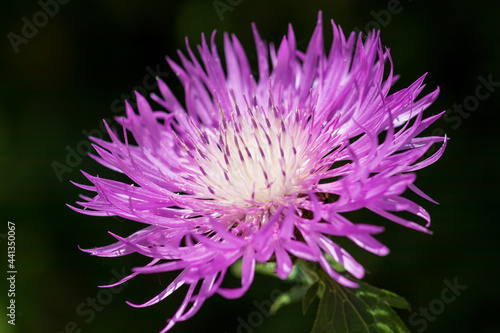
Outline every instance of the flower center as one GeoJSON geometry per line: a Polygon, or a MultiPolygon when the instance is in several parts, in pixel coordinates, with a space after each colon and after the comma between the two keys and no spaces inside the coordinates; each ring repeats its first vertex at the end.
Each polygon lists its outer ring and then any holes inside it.
{"type": "Polygon", "coordinates": [[[284,118],[278,107],[272,105],[267,112],[261,107],[247,108],[246,113],[241,114],[236,105],[236,113],[232,113],[229,121],[221,110],[221,121],[217,135],[204,139],[205,146],[197,148],[199,155],[197,159],[199,171],[197,181],[200,186],[197,195],[216,200],[224,204],[243,208],[251,206],[265,206],[281,203],[288,197],[301,193],[309,186],[307,178],[316,171],[314,163],[317,159],[312,158],[314,146],[311,142],[312,132],[307,130],[307,119],[301,119],[298,113],[290,113],[284,118]]]}

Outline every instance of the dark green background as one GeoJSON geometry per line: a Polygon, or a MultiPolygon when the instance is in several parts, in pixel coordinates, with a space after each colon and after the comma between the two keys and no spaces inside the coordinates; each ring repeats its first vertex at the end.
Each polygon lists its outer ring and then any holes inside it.
{"type": "MultiPolygon", "coordinates": [[[[12,330],[1,310],[0,332],[63,332],[67,322],[75,321],[83,332],[158,332],[180,304],[184,289],[153,308],[134,309],[124,304],[125,300],[141,303],[154,296],[168,284],[174,275],[145,276],[134,279],[88,324],[75,312],[80,303],[100,292],[96,286],[111,281],[113,268],[119,271],[146,263],[140,256],[104,260],[81,252],[76,245],[87,248],[111,243],[108,229],[124,237],[142,226],[134,222],[80,215],[67,208],[64,203],[73,203],[81,192],[68,181],[86,182],[78,169],[112,178],[119,177],[86,157],[59,181],[52,167],[54,161],[65,164],[67,145],[73,149],[86,142],[82,130],[98,129],[101,119],[115,117],[111,104],[144,82],[148,66],[169,73],[164,55],[177,59],[176,49],[185,50],[184,36],[188,36],[192,46],[200,43],[200,32],[210,33],[217,28],[219,46],[224,31],[235,32],[255,65],[255,49],[249,23],[255,22],[263,39],[278,43],[286,32],[288,22],[293,24],[299,48],[304,51],[315,25],[318,10],[323,9],[326,40],[332,40],[329,19],[333,18],[346,32],[376,21],[373,14],[387,9],[389,1],[237,1],[232,11],[224,12],[222,22],[210,1],[73,1],[59,7],[59,12],[26,44],[21,44],[16,55],[7,37],[9,31],[20,35],[25,15],[29,20],[42,8],[34,1],[3,1],[0,13],[0,205],[0,233],[7,233],[7,221],[15,222],[17,229],[17,330],[12,330]]],[[[439,298],[446,278],[451,281],[456,277],[467,289],[428,325],[427,332],[497,332],[499,291],[497,271],[499,252],[498,229],[499,151],[498,110],[500,90],[494,92],[466,117],[458,116],[461,123],[439,120],[433,127],[443,129],[451,139],[444,155],[436,164],[419,172],[416,184],[438,202],[440,206],[418,199],[432,214],[434,236],[428,236],[388,222],[386,232],[378,237],[392,249],[390,255],[381,259],[349,244],[348,248],[368,270],[366,281],[405,296],[416,310],[439,298]]],[[[452,107],[475,93],[479,75],[500,82],[499,9],[493,1],[401,1],[402,10],[381,25],[383,43],[391,49],[396,72],[403,75],[396,89],[404,87],[428,71],[426,93],[440,85],[441,95],[428,111],[429,115],[452,107]]],[[[249,292],[239,300],[228,300],[215,296],[206,302],[199,313],[189,321],[178,324],[171,332],[237,332],[238,315],[245,319],[257,308],[251,302],[268,300],[273,289],[286,290],[290,285],[258,275],[249,292]]],[[[302,317],[299,304],[284,309],[252,331],[257,332],[308,332],[314,319],[314,310],[302,317]]],[[[0,305],[4,310],[7,302],[5,275],[7,261],[5,239],[0,239],[0,305]]],[[[165,78],[179,98],[183,98],[181,87],[173,74],[165,78]]],[[[375,216],[360,212],[351,215],[356,222],[370,223],[375,216]]],[[[410,313],[401,311],[402,319],[407,323],[410,313]]],[[[415,333],[422,326],[409,326],[415,333]]]]}

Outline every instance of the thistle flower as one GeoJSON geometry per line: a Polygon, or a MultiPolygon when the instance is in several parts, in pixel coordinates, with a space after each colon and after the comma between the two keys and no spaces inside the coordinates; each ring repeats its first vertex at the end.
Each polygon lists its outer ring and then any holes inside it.
{"type": "Polygon", "coordinates": [[[188,57],[178,52],[182,66],[166,58],[185,89],[185,108],[174,96],[166,84],[159,79],[160,94],[151,97],[168,111],[154,111],[143,96],[137,94],[138,115],[127,103],[126,116],[117,119],[123,128],[124,138],[108,128],[111,142],[93,138],[97,155],[91,156],[103,165],[129,177],[131,184],[84,174],[93,185],[77,185],[98,194],[92,198],[83,196],[76,211],[93,216],[117,216],[147,224],[145,228],[127,237],[112,234],[118,241],[114,244],[85,251],[101,257],[116,257],[136,252],[152,259],[146,266],[133,269],[133,273],[118,284],[140,274],[180,271],[179,275],[158,295],[138,307],[149,306],[162,300],[184,285],[189,286],[184,301],[162,332],[169,330],[175,323],[193,317],[206,299],[217,293],[229,299],[241,297],[253,282],[255,263],[275,262],[277,276],[285,280],[298,258],[317,263],[337,282],[348,287],[357,287],[356,283],[335,271],[327,259],[328,254],[358,280],[364,276],[364,268],[350,254],[332,240],[330,236],[343,236],[369,252],[382,256],[390,250],[372,236],[383,231],[383,227],[349,220],[342,214],[365,208],[389,220],[415,230],[429,233],[430,216],[422,207],[401,195],[409,188],[426,199],[432,200],[413,185],[416,177],[413,172],[434,162],[441,156],[446,144],[446,137],[415,137],[443,113],[423,119],[422,113],[437,97],[439,89],[419,99],[425,75],[406,88],[393,93],[389,92],[396,79],[388,49],[382,46],[378,33],[374,31],[364,38],[361,34],[351,33],[347,38],[333,22],[333,43],[328,54],[324,51],[321,15],[305,53],[298,50],[291,25],[277,50],[272,43],[268,48],[253,25],[258,61],[258,79],[253,76],[245,51],[236,36],[224,34],[224,67],[217,51],[213,34],[209,44],[202,35],[202,45],[198,49],[201,62],[187,44],[188,57]],[[220,287],[228,268],[241,258],[242,262],[241,288],[229,289],[220,287]],[[426,221],[425,226],[398,216],[400,211],[407,211],[426,221]],[[442,142],[441,148],[431,156],[424,155],[432,144],[442,142]],[[128,143],[127,132],[132,134],[136,144],[128,143]]]}

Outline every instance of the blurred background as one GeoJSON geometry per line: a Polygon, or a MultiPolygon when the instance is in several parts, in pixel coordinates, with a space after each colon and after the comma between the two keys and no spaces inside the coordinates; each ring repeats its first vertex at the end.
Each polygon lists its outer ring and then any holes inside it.
{"type": "MultiPolygon", "coordinates": [[[[426,72],[427,93],[439,86],[442,94],[428,111],[428,116],[449,109],[448,116],[432,125],[437,134],[445,133],[451,138],[444,156],[435,164],[419,172],[416,185],[441,204],[436,205],[421,199],[416,201],[431,212],[433,237],[390,223],[379,239],[392,249],[387,257],[379,258],[348,244],[347,249],[369,270],[365,281],[405,296],[416,312],[431,305],[441,313],[428,320],[410,323],[411,311],[398,312],[412,332],[498,332],[497,313],[500,292],[498,286],[498,201],[500,156],[499,152],[500,46],[499,6],[496,2],[448,1],[269,1],[232,0],[210,1],[193,0],[177,1],[3,1],[0,13],[0,181],[0,276],[7,276],[7,222],[16,223],[16,326],[7,325],[4,310],[0,311],[0,332],[158,332],[180,304],[184,295],[182,290],[156,306],[136,310],[125,304],[126,300],[141,303],[156,295],[171,281],[173,275],[140,276],[121,288],[107,293],[96,287],[120,278],[133,267],[146,263],[139,255],[110,260],[93,257],[77,249],[105,245],[113,241],[107,230],[125,236],[142,227],[137,223],[115,218],[90,217],[75,213],[64,205],[77,200],[80,192],[70,181],[87,183],[79,169],[113,179],[119,177],[85,155],[89,148],[86,136],[102,133],[102,120],[123,114],[123,100],[132,97],[132,91],[157,92],[154,76],[162,77],[182,101],[184,92],[165,61],[166,54],[177,60],[176,49],[185,50],[185,35],[193,46],[201,42],[200,34],[218,30],[217,42],[220,46],[224,31],[237,34],[253,65],[257,63],[250,23],[255,22],[263,39],[279,44],[289,22],[293,24],[299,49],[305,50],[316,23],[318,11],[323,10],[325,39],[331,43],[330,18],[347,31],[379,28],[384,46],[390,47],[396,73],[403,75],[394,89],[402,89],[426,72]],[[466,286],[454,300],[441,309],[438,305],[446,280],[466,286]]],[[[310,332],[314,319],[316,303],[303,317],[300,304],[287,307],[267,319],[253,302],[265,303],[275,290],[286,291],[292,285],[264,276],[257,276],[250,291],[239,300],[226,300],[218,296],[210,298],[195,317],[174,327],[170,332],[310,332]]],[[[0,278],[0,308],[5,309],[8,303],[6,278],[0,278]]],[[[351,215],[356,222],[370,223],[375,216],[361,212],[351,215]]],[[[419,314],[414,316],[415,321],[425,318],[419,314]]]]}

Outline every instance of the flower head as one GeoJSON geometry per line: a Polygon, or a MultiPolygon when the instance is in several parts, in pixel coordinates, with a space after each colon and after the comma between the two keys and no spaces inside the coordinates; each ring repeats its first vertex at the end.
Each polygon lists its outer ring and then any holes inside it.
{"type": "Polygon", "coordinates": [[[379,255],[386,255],[390,250],[372,236],[383,231],[383,227],[348,220],[343,213],[366,208],[387,219],[413,229],[429,233],[430,216],[423,208],[402,196],[408,187],[425,198],[430,199],[413,185],[416,177],[413,172],[434,162],[441,156],[446,144],[446,137],[415,137],[441,115],[423,118],[423,112],[438,96],[437,90],[417,100],[423,88],[424,75],[408,87],[393,93],[389,92],[395,81],[389,51],[382,47],[378,33],[374,32],[365,37],[352,33],[348,37],[332,22],[334,41],[328,53],[323,48],[321,13],[306,52],[298,51],[291,26],[277,49],[271,44],[269,49],[253,26],[257,50],[258,78],[254,77],[244,50],[235,36],[224,35],[224,67],[218,54],[213,35],[210,44],[203,38],[198,50],[201,61],[187,45],[188,57],[179,52],[181,65],[167,59],[185,89],[185,106],[179,103],[165,83],[159,80],[160,95],[151,97],[168,111],[154,111],[143,96],[137,93],[138,115],[127,103],[127,115],[118,119],[124,130],[124,139],[109,129],[110,142],[94,138],[98,162],[129,177],[128,184],[85,174],[93,185],[79,187],[98,193],[92,198],[84,196],[79,213],[101,216],[118,216],[147,224],[145,228],[125,238],[112,234],[118,241],[114,244],[85,251],[104,257],[114,257],[136,252],[153,259],[146,267],[139,267],[119,284],[139,274],[181,271],[176,279],[161,293],[140,306],[149,306],[162,300],[185,284],[189,286],[184,301],[163,331],[194,315],[206,299],[216,293],[228,298],[241,297],[253,282],[255,263],[276,262],[276,275],[283,279],[288,276],[297,258],[319,263],[329,275],[343,285],[357,287],[356,283],[333,269],[325,255],[330,256],[356,278],[363,278],[364,268],[350,254],[334,242],[330,236],[344,236],[366,250],[379,255]],[[229,267],[242,258],[241,288],[224,289],[221,284],[229,267]],[[411,212],[428,223],[424,226],[394,214],[401,211],[411,212]],[[432,144],[442,142],[441,148],[432,156],[424,155],[432,144]],[[136,144],[128,143],[128,133],[132,134],[136,144]]]}

